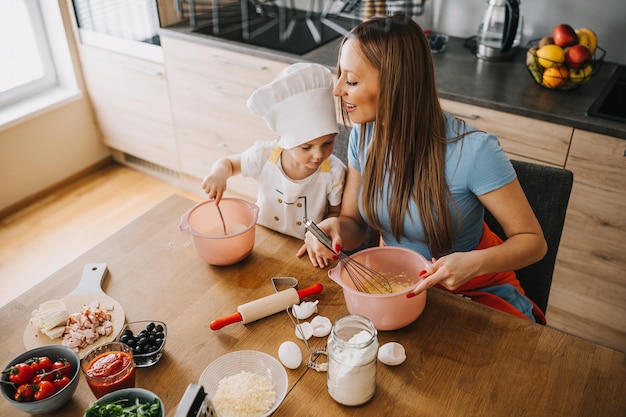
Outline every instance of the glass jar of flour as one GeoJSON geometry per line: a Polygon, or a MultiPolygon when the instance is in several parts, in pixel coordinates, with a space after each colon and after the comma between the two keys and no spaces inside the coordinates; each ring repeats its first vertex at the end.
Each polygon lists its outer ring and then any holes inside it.
{"type": "Polygon", "coordinates": [[[327,386],[330,395],[334,400],[343,405],[352,406],[364,404],[374,396],[376,388],[376,369],[378,346],[377,331],[371,321],[365,317],[358,315],[346,315],[336,321],[329,336],[327,348],[328,358],[327,386]]]}

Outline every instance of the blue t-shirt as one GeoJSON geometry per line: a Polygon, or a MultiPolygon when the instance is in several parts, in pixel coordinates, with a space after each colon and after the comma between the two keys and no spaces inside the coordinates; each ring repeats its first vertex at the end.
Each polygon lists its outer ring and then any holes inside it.
{"type": "MultiPolygon", "coordinates": [[[[454,202],[450,207],[456,229],[456,233],[451,252],[471,251],[476,248],[482,236],[484,208],[477,197],[507,185],[516,178],[515,170],[502,149],[496,136],[480,131],[475,131],[456,141],[450,141],[446,150],[445,176],[454,202]]],[[[404,247],[417,251],[429,260],[433,256],[425,242],[417,207],[411,199],[404,221],[403,233],[399,242],[392,236],[389,220],[387,197],[379,203],[379,220],[383,230],[381,235],[386,245],[404,247]]],[[[359,155],[359,134],[361,125],[355,125],[350,134],[348,154],[349,166],[362,172],[369,150],[368,146],[372,136],[372,123],[366,126],[365,152],[359,155]]],[[[454,117],[446,113],[446,138],[456,138],[461,132],[456,131],[458,124],[454,117]]],[[[359,197],[359,209],[362,217],[367,220],[359,197]]],[[[477,129],[465,123],[465,131],[473,131],[477,129]]],[[[383,194],[387,196],[387,186],[383,194]]]]}

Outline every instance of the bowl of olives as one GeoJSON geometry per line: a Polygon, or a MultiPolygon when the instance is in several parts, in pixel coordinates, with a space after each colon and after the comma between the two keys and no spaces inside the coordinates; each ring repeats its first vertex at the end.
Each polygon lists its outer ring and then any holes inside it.
{"type": "Polygon", "coordinates": [[[127,323],[121,330],[117,337],[116,341],[121,342],[127,345],[132,349],[134,362],[136,367],[148,367],[157,363],[160,359],[162,355],[167,337],[167,328],[164,322],[144,320],[145,321],[136,321],[127,323]]]}

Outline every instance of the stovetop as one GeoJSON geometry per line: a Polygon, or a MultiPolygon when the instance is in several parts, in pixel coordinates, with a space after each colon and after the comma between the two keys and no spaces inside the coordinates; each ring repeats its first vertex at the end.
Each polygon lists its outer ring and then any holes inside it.
{"type": "Polygon", "coordinates": [[[230,3],[219,7],[217,12],[211,11],[198,18],[198,25],[191,31],[198,33],[214,36],[239,42],[285,52],[298,55],[302,55],[343,35],[360,21],[356,18],[336,15],[325,15],[287,7],[278,7],[271,3],[263,3],[250,1],[246,3],[230,3]]]}

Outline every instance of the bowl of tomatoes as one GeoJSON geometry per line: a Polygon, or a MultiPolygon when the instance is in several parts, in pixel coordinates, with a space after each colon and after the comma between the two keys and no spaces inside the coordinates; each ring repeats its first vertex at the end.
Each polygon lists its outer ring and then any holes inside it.
{"type": "Polygon", "coordinates": [[[43,414],[57,410],[70,400],[76,389],[79,379],[80,360],[76,352],[69,348],[61,345],[46,345],[29,350],[15,357],[2,371],[0,387],[3,395],[10,404],[22,411],[32,414],[43,414]]]}

